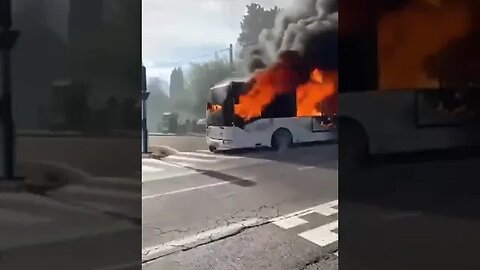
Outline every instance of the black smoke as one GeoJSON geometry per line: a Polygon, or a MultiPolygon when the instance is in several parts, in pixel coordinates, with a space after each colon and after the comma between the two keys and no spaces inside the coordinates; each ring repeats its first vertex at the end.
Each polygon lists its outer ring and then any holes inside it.
{"type": "Polygon", "coordinates": [[[277,17],[273,29],[266,29],[259,35],[259,44],[255,49],[251,51],[248,63],[248,68],[251,72],[260,67],[269,66],[278,61],[281,54],[286,51],[294,51],[298,53],[304,64],[310,67],[316,67],[325,70],[338,70],[338,61],[337,57],[338,45],[338,11],[337,0],[296,0],[294,6],[284,9],[277,17]]]}

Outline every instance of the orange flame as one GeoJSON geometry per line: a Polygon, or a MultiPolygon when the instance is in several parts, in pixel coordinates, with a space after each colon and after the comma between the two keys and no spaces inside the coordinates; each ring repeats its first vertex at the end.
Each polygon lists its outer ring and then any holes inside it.
{"type": "Polygon", "coordinates": [[[207,108],[208,111],[212,113],[214,113],[221,110],[222,108],[222,106],[217,104],[209,104],[207,108]]]}
{"type": "Polygon", "coordinates": [[[302,85],[297,88],[297,116],[317,116],[321,115],[325,112],[320,106],[324,100],[328,97],[332,95],[336,92],[338,77],[338,72],[331,72],[329,73],[323,72],[318,69],[314,69],[308,82],[302,85]]]}
{"type": "Polygon", "coordinates": [[[296,89],[297,99],[297,116],[317,116],[323,113],[321,106],[323,101],[328,97],[333,95],[337,91],[338,77],[338,72],[324,72],[319,69],[314,69],[311,73],[310,78],[306,83],[299,85],[295,83],[298,79],[293,72],[279,66],[275,66],[270,69],[258,72],[255,77],[255,82],[250,90],[246,94],[239,97],[239,104],[235,104],[235,114],[246,120],[249,120],[256,117],[260,117],[265,107],[271,103],[277,95],[286,94],[291,88],[296,89]]]}
{"type": "Polygon", "coordinates": [[[468,9],[462,0],[449,1],[441,4],[423,0],[415,0],[403,9],[386,15],[381,19],[378,30],[379,64],[380,72],[379,85],[381,89],[421,88],[426,87],[438,87],[440,83],[440,78],[432,78],[428,74],[426,66],[427,59],[439,56],[440,51],[448,46],[450,42],[463,37],[469,33],[471,26],[471,22],[468,9]]]}
{"type": "Polygon", "coordinates": [[[297,80],[295,73],[291,72],[287,64],[280,62],[265,70],[258,71],[254,78],[254,83],[247,93],[239,97],[239,104],[235,105],[234,110],[235,114],[246,120],[261,116],[263,109],[273,101],[276,96],[284,94],[295,88],[295,82],[297,80]]]}

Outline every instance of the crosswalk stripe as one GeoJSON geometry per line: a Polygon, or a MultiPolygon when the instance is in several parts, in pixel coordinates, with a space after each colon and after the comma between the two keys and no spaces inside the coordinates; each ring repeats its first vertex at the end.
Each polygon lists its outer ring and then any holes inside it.
{"type": "Polygon", "coordinates": [[[72,194],[91,195],[96,195],[108,197],[113,197],[123,199],[128,199],[137,200],[139,199],[138,192],[132,192],[116,190],[115,191],[104,189],[98,188],[79,185],[70,185],[70,186],[63,187],[61,191],[63,194],[63,192],[72,194]]]}
{"type": "Polygon", "coordinates": [[[142,172],[157,172],[164,171],[164,169],[162,168],[154,167],[146,165],[142,165],[142,172]]]}
{"type": "Polygon", "coordinates": [[[171,163],[156,159],[143,159],[142,162],[142,166],[143,164],[154,165],[166,166],[175,167],[182,167],[171,163]]]}
{"type": "Polygon", "coordinates": [[[338,220],[328,224],[309,230],[299,234],[301,237],[318,245],[323,247],[338,241],[338,234],[337,234],[331,231],[338,228],[338,220]]]}
{"type": "Polygon", "coordinates": [[[208,163],[213,163],[219,161],[216,159],[205,159],[189,157],[185,156],[177,155],[173,155],[166,157],[165,160],[170,160],[187,161],[203,162],[208,163]]]}
{"type": "Polygon", "coordinates": [[[202,157],[211,158],[215,159],[216,157],[216,155],[211,153],[193,152],[181,152],[176,154],[176,155],[189,156],[204,158],[202,157]]]}
{"type": "Polygon", "coordinates": [[[218,158],[223,159],[240,159],[245,157],[237,156],[233,156],[221,154],[208,153],[200,152],[181,152],[175,155],[198,157],[214,158],[214,159],[218,158]]]}
{"type": "Polygon", "coordinates": [[[280,227],[285,229],[289,229],[300,225],[308,223],[307,221],[296,216],[294,216],[281,220],[280,220],[273,222],[276,225],[280,227]]]}
{"type": "Polygon", "coordinates": [[[153,177],[148,177],[148,175],[144,176],[142,176],[142,182],[152,182],[171,179],[178,177],[182,177],[192,175],[199,174],[201,173],[194,170],[187,170],[189,171],[177,172],[167,174],[163,174],[153,177]]]}

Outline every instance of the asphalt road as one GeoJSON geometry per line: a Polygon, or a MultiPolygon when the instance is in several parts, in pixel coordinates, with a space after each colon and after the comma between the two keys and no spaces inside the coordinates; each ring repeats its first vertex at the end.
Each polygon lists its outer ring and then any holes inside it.
{"type": "MultiPolygon", "coordinates": [[[[302,146],[279,153],[266,150],[235,152],[227,154],[212,154],[199,148],[168,157],[160,161],[143,159],[143,221],[142,257],[145,269],[302,269],[337,269],[337,229],[338,225],[337,194],[337,146],[332,144],[302,146]]],[[[204,143],[204,137],[196,143],[204,143]]]]}
{"type": "Polygon", "coordinates": [[[371,167],[362,169],[349,175],[345,174],[340,170],[340,182],[348,178],[355,181],[358,192],[349,196],[340,191],[340,223],[341,269],[351,270],[378,269],[478,269],[480,259],[475,251],[480,239],[480,206],[478,165],[480,164],[480,158],[476,158],[449,154],[435,154],[427,156],[409,155],[380,162],[373,162],[371,167]]]}
{"type": "Polygon", "coordinates": [[[153,145],[168,146],[173,148],[179,151],[187,151],[206,150],[208,149],[205,136],[198,135],[196,136],[181,136],[159,135],[152,135],[152,133],[149,137],[149,145],[153,145]]]}

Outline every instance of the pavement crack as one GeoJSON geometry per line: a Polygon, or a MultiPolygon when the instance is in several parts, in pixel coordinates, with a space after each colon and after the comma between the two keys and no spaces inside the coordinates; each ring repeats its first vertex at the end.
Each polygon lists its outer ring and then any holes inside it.
{"type": "MultiPolygon", "coordinates": [[[[203,242],[193,245],[188,246],[180,245],[176,246],[181,248],[180,249],[160,255],[152,258],[146,259],[142,259],[142,264],[145,264],[159,259],[176,253],[188,251],[196,248],[210,244],[216,242],[227,239],[240,234],[249,229],[251,229],[263,226],[271,223],[271,221],[267,220],[266,221],[256,224],[252,225],[248,225],[246,226],[242,224],[242,227],[226,235],[217,238],[213,238],[213,235],[209,235],[208,241],[203,242]]],[[[148,255],[151,251],[147,251],[144,255],[148,255]]],[[[201,233],[200,231],[197,235],[201,233]]]]}
{"type": "Polygon", "coordinates": [[[332,255],[333,254],[327,253],[329,254],[320,255],[322,256],[317,256],[310,260],[305,263],[299,270],[304,270],[308,268],[310,266],[319,263],[323,261],[326,261],[333,258],[332,255]]]}

